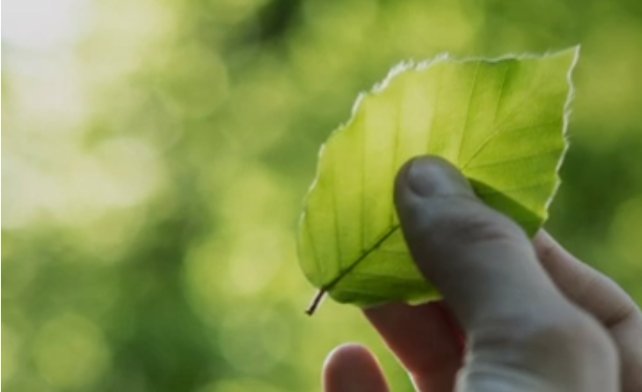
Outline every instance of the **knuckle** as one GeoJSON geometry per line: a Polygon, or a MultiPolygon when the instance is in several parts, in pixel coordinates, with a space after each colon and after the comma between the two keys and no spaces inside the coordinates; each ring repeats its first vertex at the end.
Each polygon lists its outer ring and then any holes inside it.
{"type": "Polygon", "coordinates": [[[502,369],[508,369],[519,374],[532,375],[566,387],[562,390],[606,390],[617,383],[617,369],[618,359],[614,344],[606,331],[597,322],[588,315],[568,304],[545,312],[532,313],[511,318],[501,330],[501,334],[497,332],[476,348],[482,352],[481,356],[489,362],[502,369]]]}
{"type": "Polygon", "coordinates": [[[537,254],[538,258],[545,264],[549,263],[556,258],[557,254],[558,254],[558,250],[554,242],[550,241],[543,241],[536,237],[537,247],[536,245],[537,254]]]}
{"type": "Polygon", "coordinates": [[[556,322],[550,323],[544,323],[533,336],[534,342],[543,341],[550,342],[562,348],[566,348],[571,355],[583,355],[608,351],[612,344],[606,332],[598,323],[589,316],[579,313],[569,316],[563,317],[559,317],[556,322]]]}
{"type": "Polygon", "coordinates": [[[627,322],[635,322],[636,318],[639,320],[640,310],[635,302],[612,278],[605,275],[600,275],[599,277],[594,279],[592,283],[593,287],[588,287],[582,297],[578,298],[587,298],[589,293],[595,286],[609,288],[609,292],[617,293],[618,301],[613,301],[608,312],[604,316],[602,321],[605,326],[610,329],[627,322]]]}
{"type": "Polygon", "coordinates": [[[490,340],[495,346],[526,352],[541,357],[546,357],[552,361],[577,361],[589,358],[607,361],[615,361],[616,353],[614,344],[604,328],[600,326],[598,322],[588,315],[569,306],[558,310],[540,313],[536,316],[529,312],[523,315],[506,320],[501,320],[497,325],[504,325],[499,336],[496,332],[490,340]]]}

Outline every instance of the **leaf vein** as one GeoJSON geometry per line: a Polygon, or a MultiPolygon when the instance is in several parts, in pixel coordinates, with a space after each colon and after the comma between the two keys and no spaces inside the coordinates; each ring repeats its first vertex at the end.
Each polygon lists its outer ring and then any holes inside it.
{"type": "MultiPolygon", "coordinates": [[[[390,172],[390,178],[394,179],[396,175],[397,161],[399,145],[399,135],[401,132],[400,120],[401,104],[401,99],[399,99],[396,106],[395,115],[395,122],[394,143],[393,149],[392,164],[390,172]]],[[[389,204],[390,212],[390,224],[394,226],[395,216],[395,212],[393,204],[389,204]]]]}
{"type": "Polygon", "coordinates": [[[532,184],[528,184],[513,188],[505,189],[500,189],[502,190],[492,188],[488,189],[477,190],[476,193],[479,195],[502,194],[516,193],[524,190],[542,187],[546,185],[551,185],[556,181],[545,180],[547,181],[539,181],[532,184]]]}
{"type": "Polygon", "coordinates": [[[360,252],[363,252],[365,245],[365,177],[365,162],[366,156],[365,151],[366,135],[366,131],[365,126],[362,125],[360,126],[362,139],[360,145],[360,150],[361,154],[360,161],[361,165],[360,170],[360,204],[360,242],[359,246],[360,252]]]}
{"type": "Polygon", "coordinates": [[[310,244],[314,261],[316,268],[321,274],[323,276],[325,271],[324,268],[324,264],[320,262],[315,242],[315,239],[309,226],[310,224],[310,220],[306,218],[304,221],[304,227],[308,237],[310,244]]]}
{"type": "Polygon", "coordinates": [[[341,243],[340,228],[338,211],[337,206],[337,201],[336,192],[339,187],[336,186],[336,164],[332,166],[331,170],[332,176],[331,194],[332,198],[332,210],[334,223],[335,239],[336,244],[335,249],[337,257],[337,261],[340,266],[342,258],[341,243]]]}
{"type": "Polygon", "coordinates": [[[462,170],[466,169],[475,158],[481,154],[489,144],[494,139],[500,135],[498,134],[506,133],[519,132],[536,128],[540,127],[551,126],[560,124],[560,120],[555,120],[555,121],[520,127],[509,129],[504,129],[498,128],[492,133],[482,142],[478,148],[471,156],[466,163],[461,166],[462,170]]]}
{"type": "Polygon", "coordinates": [[[441,93],[442,83],[442,77],[443,70],[440,70],[437,79],[437,85],[434,91],[433,104],[432,113],[432,117],[426,131],[427,135],[426,142],[426,152],[431,153],[430,143],[431,143],[433,137],[434,127],[436,121],[437,115],[437,109],[439,102],[439,97],[441,93]]]}
{"type": "Polygon", "coordinates": [[[480,66],[481,63],[477,63],[475,69],[472,80],[471,86],[471,90],[469,96],[464,123],[461,133],[458,150],[456,162],[459,163],[460,161],[466,135],[469,126],[471,113],[471,108],[475,91],[476,85],[477,85],[480,66]]]}
{"type": "Polygon", "coordinates": [[[501,165],[506,164],[533,159],[540,157],[547,154],[560,151],[564,149],[562,145],[554,148],[541,151],[532,154],[514,157],[508,159],[487,163],[474,166],[468,166],[467,168],[469,171],[474,169],[487,168],[501,165]]]}
{"type": "Polygon", "coordinates": [[[373,244],[373,246],[366,250],[353,262],[346,268],[337,275],[337,277],[324,286],[322,289],[326,291],[330,291],[341,279],[349,273],[362,261],[369,256],[372,252],[376,250],[391,236],[399,229],[399,225],[395,225],[390,228],[378,241],[373,244]]]}

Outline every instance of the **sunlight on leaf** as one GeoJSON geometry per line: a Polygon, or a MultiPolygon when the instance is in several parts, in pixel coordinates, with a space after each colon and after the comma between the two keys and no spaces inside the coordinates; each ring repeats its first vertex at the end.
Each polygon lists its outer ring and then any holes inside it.
{"type": "Polygon", "coordinates": [[[471,182],[480,198],[491,206],[513,218],[530,234],[534,233],[546,220],[548,206],[559,184],[558,170],[566,148],[565,132],[572,93],[571,74],[579,52],[578,47],[542,56],[510,56],[499,59],[478,59],[454,60],[442,55],[431,62],[402,64],[394,68],[382,83],[357,99],[351,119],[332,134],[320,152],[316,178],[308,194],[298,233],[300,264],[309,281],[338,301],[365,306],[396,300],[420,302],[435,296],[435,292],[416,270],[402,237],[392,199],[393,180],[399,168],[413,156],[429,154],[441,156],[456,165],[471,182]]]}

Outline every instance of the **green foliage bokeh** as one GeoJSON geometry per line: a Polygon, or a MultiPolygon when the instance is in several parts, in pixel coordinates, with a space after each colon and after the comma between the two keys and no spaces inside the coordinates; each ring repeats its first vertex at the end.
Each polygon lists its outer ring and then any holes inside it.
{"type": "Polygon", "coordinates": [[[302,313],[314,292],[297,266],[294,234],[301,201],[314,174],[318,147],[336,125],[347,119],[355,96],[382,78],[390,67],[404,59],[426,59],[445,51],[460,56],[550,51],[581,44],[583,53],[575,76],[576,98],[569,133],[571,147],[562,171],[563,183],[546,227],[576,254],[617,280],[640,304],[642,297],[642,164],[638,163],[642,147],[642,6],[639,1],[549,0],[535,2],[451,0],[368,1],[282,0],[65,0],[50,10],[39,0],[3,6],[2,205],[2,386],[12,391],[186,391],[209,392],[319,390],[320,368],[327,352],[343,341],[365,342],[376,351],[398,391],[411,389],[405,375],[356,309],[327,301],[312,319],[302,313]]]}

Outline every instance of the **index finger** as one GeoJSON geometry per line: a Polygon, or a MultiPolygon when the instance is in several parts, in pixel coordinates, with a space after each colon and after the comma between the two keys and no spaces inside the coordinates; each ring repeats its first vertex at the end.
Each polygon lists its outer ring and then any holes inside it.
{"type": "Polygon", "coordinates": [[[387,344],[411,375],[416,387],[420,391],[441,392],[452,391],[456,373],[461,366],[464,341],[464,334],[442,301],[415,306],[399,303],[388,304],[364,310],[365,315],[381,335],[387,344]]]}
{"type": "Polygon", "coordinates": [[[573,302],[597,318],[609,331],[617,347],[621,365],[621,375],[623,391],[628,392],[642,391],[642,314],[636,304],[626,292],[611,279],[576,258],[555,241],[546,231],[541,230],[534,239],[534,245],[541,263],[560,290],[573,302]]]}

